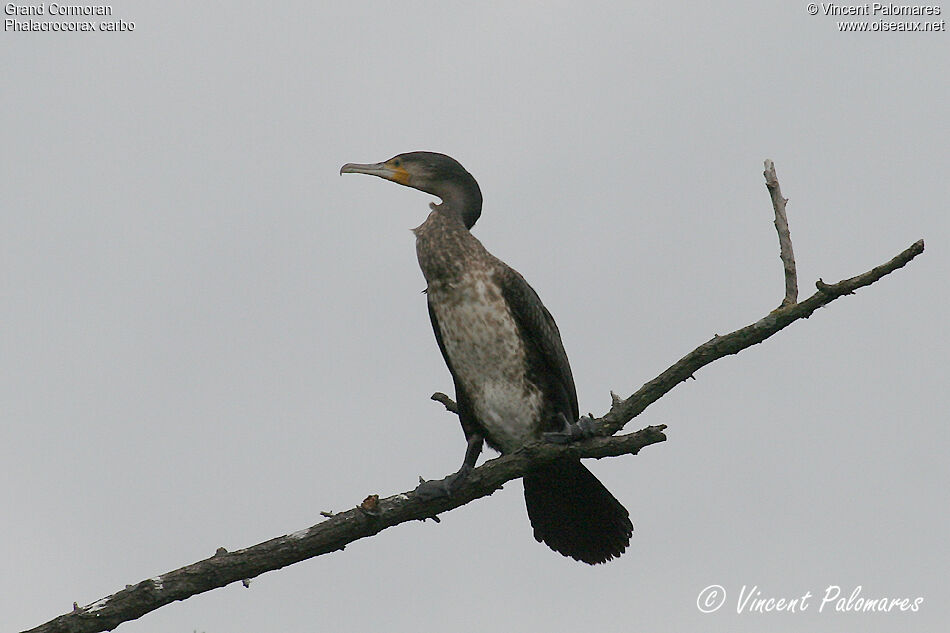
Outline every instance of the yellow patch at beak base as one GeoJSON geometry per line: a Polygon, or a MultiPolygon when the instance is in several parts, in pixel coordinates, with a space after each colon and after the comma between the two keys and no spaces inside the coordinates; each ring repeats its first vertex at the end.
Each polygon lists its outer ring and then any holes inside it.
{"type": "Polygon", "coordinates": [[[394,166],[390,163],[386,163],[387,167],[391,170],[390,174],[388,175],[389,179],[399,184],[409,186],[410,174],[406,169],[400,166],[394,166]]]}

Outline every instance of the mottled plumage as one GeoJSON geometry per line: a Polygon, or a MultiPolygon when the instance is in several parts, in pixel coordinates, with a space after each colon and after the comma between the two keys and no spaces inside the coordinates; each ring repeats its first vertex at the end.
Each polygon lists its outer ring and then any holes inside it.
{"type": "MultiPolygon", "coordinates": [[[[443,204],[435,205],[425,222],[414,230],[419,263],[427,283],[428,310],[438,345],[454,380],[459,417],[469,445],[459,480],[473,467],[483,440],[505,454],[578,420],[578,404],[572,375],[556,324],[538,296],[521,275],[490,254],[469,230],[480,215],[482,199],[477,183],[455,160],[441,154],[414,151],[375,165],[345,165],[341,171],[375,175],[439,196],[443,204]]],[[[536,539],[565,555],[592,564],[604,562],[623,553],[633,529],[626,510],[578,460],[565,459],[553,465],[537,469],[524,477],[526,505],[536,539]]]]}
{"type": "Polygon", "coordinates": [[[453,219],[434,210],[423,225],[415,229],[419,262],[427,282],[427,298],[430,316],[440,348],[454,378],[463,424],[479,430],[489,445],[502,452],[510,452],[540,437],[539,421],[543,419],[544,395],[538,385],[529,379],[526,370],[532,350],[525,340],[499,282],[511,271],[506,265],[489,254],[477,239],[453,219]]]}

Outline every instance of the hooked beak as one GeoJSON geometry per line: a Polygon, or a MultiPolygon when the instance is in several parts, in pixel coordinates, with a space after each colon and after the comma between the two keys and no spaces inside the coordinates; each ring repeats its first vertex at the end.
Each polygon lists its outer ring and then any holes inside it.
{"type": "Polygon", "coordinates": [[[402,167],[395,167],[385,162],[383,163],[367,164],[347,163],[341,167],[340,174],[349,173],[355,173],[371,175],[379,177],[404,185],[409,185],[410,175],[406,169],[402,167]]]}

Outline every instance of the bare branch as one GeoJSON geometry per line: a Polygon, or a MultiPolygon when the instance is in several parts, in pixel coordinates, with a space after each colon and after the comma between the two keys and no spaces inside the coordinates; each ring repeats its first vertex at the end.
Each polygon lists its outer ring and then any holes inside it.
{"type": "MultiPolygon", "coordinates": [[[[490,494],[512,479],[520,478],[531,469],[564,457],[591,458],[636,454],[642,447],[666,440],[663,424],[618,437],[598,437],[565,446],[546,443],[533,444],[488,462],[473,470],[452,497],[424,501],[410,491],[380,500],[378,495],[369,495],[356,508],[337,514],[321,512],[328,519],[311,527],[231,553],[219,547],[214,556],[126,588],[84,607],[74,604],[73,611],[25,633],[90,633],[108,630],[172,602],[239,581],[247,587],[254,576],[323,554],[342,549],[348,544],[404,522],[428,519],[490,494]]],[[[818,280],[818,292],[801,303],[797,303],[797,275],[783,199],[772,161],[766,160],[765,178],[774,206],[787,290],[782,306],[756,322],[724,336],[716,336],[702,344],[625,400],[611,392],[612,405],[608,413],[596,421],[602,435],[611,436],[654,402],[709,363],[757,344],[799,319],[808,317],[817,309],[846,294],[871,284],[909,262],[925,249],[921,239],[891,260],[865,273],[830,285],[818,280]]],[[[439,391],[430,397],[443,404],[448,411],[458,413],[457,403],[439,391]]]]}
{"type": "Polygon", "coordinates": [[[371,495],[356,508],[337,514],[309,528],[233,552],[219,548],[212,557],[136,584],[84,607],[74,607],[73,611],[24,633],[91,633],[110,630],[123,622],[132,620],[172,602],[236,582],[249,583],[249,579],[303,560],[342,549],[351,542],[374,535],[385,529],[405,522],[430,518],[492,493],[508,481],[521,477],[532,468],[552,462],[565,456],[599,458],[637,453],[642,447],[666,440],[664,425],[617,437],[595,438],[567,446],[545,443],[529,445],[518,451],[489,461],[477,468],[451,497],[424,501],[410,491],[383,499],[371,495]]]}
{"type": "Polygon", "coordinates": [[[766,180],[766,185],[772,201],[775,215],[774,223],[778,234],[780,246],[780,256],[783,263],[785,278],[785,297],[781,303],[780,308],[797,303],[798,296],[797,275],[795,261],[785,207],[788,200],[782,195],[774,164],[772,160],[766,158],[764,175],[766,180]]]}
{"type": "Polygon", "coordinates": [[[430,398],[432,400],[442,403],[448,411],[457,414],[458,412],[457,404],[448,396],[441,392],[434,392],[430,398]]]}
{"type": "Polygon", "coordinates": [[[768,338],[797,320],[809,317],[816,310],[843,295],[852,294],[858,289],[869,285],[905,265],[925,250],[923,240],[919,240],[889,261],[863,274],[829,285],[819,280],[816,285],[819,291],[802,302],[777,309],[756,322],[724,336],[716,336],[696,348],[658,376],[645,384],[635,393],[620,403],[612,406],[607,414],[597,420],[603,433],[608,435],[616,432],[650,405],[706,365],[722,357],[737,353],[768,338]]]}

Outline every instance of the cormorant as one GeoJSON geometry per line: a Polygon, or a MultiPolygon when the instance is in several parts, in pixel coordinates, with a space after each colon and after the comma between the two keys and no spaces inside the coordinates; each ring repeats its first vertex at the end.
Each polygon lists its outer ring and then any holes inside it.
{"type": "MultiPolygon", "coordinates": [[[[469,231],[481,214],[482,196],[475,178],[450,156],[431,152],[410,152],[376,164],[345,164],[340,172],[374,175],[439,197],[442,204],[430,203],[431,212],[425,222],[414,230],[418,260],[427,284],[428,311],[438,345],[454,381],[459,418],[468,444],[461,470],[441,488],[445,495],[473,469],[484,442],[504,454],[537,440],[576,437],[579,416],[575,384],[556,324],[536,293],[520,274],[490,254],[469,231]]],[[[633,528],[627,510],[579,460],[567,458],[523,476],[527,512],[537,540],[564,555],[592,565],[620,556],[628,544],[633,528]]],[[[424,483],[418,490],[433,493],[424,483]]]]}

